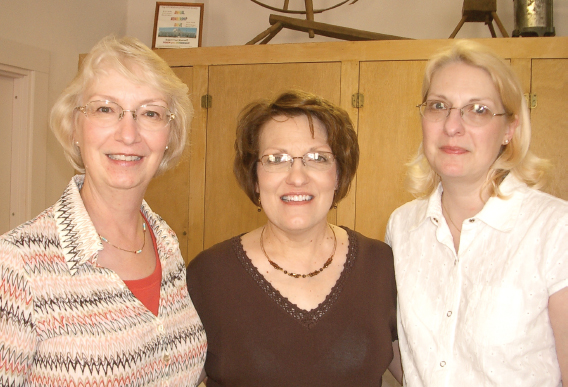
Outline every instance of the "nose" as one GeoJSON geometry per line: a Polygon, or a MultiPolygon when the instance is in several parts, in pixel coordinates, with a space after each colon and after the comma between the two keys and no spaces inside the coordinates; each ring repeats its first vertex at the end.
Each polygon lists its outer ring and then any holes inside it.
{"type": "Polygon", "coordinates": [[[118,123],[118,127],[115,133],[115,139],[126,144],[130,144],[134,143],[138,141],[140,137],[138,126],[136,119],[136,110],[123,110],[122,114],[118,123]]]}
{"type": "Polygon", "coordinates": [[[462,134],[464,130],[463,121],[461,114],[461,110],[458,108],[451,108],[448,110],[448,114],[444,121],[444,131],[447,135],[451,137],[462,134]]]}
{"type": "Polygon", "coordinates": [[[309,179],[306,169],[307,169],[304,163],[303,157],[292,157],[292,164],[288,172],[287,178],[286,180],[288,184],[296,186],[300,186],[306,183],[309,179]]]}

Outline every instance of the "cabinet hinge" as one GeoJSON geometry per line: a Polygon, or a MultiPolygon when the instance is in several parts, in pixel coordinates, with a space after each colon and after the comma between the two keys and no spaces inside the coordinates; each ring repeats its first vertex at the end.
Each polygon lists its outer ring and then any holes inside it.
{"type": "Polygon", "coordinates": [[[364,95],[360,93],[356,93],[352,95],[352,106],[355,108],[362,108],[364,105],[364,95]]]}
{"type": "Polygon", "coordinates": [[[201,107],[205,109],[211,108],[212,106],[212,96],[207,94],[201,97],[201,107]]]}
{"type": "Polygon", "coordinates": [[[530,109],[533,109],[537,107],[537,95],[535,94],[530,94],[526,93],[528,94],[524,94],[527,104],[530,109]]]}

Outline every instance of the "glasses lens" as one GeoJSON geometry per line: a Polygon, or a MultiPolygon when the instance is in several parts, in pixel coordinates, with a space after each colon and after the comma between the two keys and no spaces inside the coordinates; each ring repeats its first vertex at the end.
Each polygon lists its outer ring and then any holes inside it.
{"type": "Polygon", "coordinates": [[[330,152],[310,152],[301,157],[293,157],[287,154],[271,154],[262,156],[261,163],[265,171],[270,172],[285,172],[289,170],[292,165],[292,160],[296,160],[301,159],[305,166],[311,169],[321,171],[329,169],[334,164],[334,155],[330,152]]]}
{"type": "Polygon", "coordinates": [[[440,121],[446,118],[448,110],[448,106],[444,103],[440,101],[427,101],[420,106],[420,112],[422,116],[426,119],[430,121],[434,121],[435,122],[440,121]]]}
{"type": "Polygon", "coordinates": [[[311,152],[304,155],[303,159],[306,166],[316,170],[326,170],[330,168],[334,162],[334,158],[332,153],[328,152],[311,152]]]}
{"type": "Polygon", "coordinates": [[[141,105],[136,111],[136,119],[141,127],[145,129],[152,130],[158,130],[163,128],[170,122],[171,114],[168,109],[162,106],[156,105],[141,105]]]}
{"type": "Polygon", "coordinates": [[[120,116],[122,112],[122,108],[114,102],[106,101],[93,101],[86,104],[85,111],[88,117],[93,120],[99,125],[104,127],[112,125],[118,122],[120,116]]]}
{"type": "Polygon", "coordinates": [[[290,160],[291,160],[291,156],[287,154],[271,154],[267,155],[263,155],[261,159],[261,163],[266,172],[276,172],[287,171],[291,165],[290,160]]]}
{"type": "Polygon", "coordinates": [[[470,104],[463,107],[462,110],[463,118],[464,122],[473,126],[481,126],[486,124],[490,121],[493,116],[493,114],[487,106],[479,104],[470,104]]]}

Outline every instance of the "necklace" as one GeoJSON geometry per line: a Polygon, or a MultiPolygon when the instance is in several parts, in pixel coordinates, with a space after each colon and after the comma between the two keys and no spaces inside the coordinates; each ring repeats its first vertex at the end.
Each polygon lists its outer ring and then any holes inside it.
{"type": "Polygon", "coordinates": [[[143,220],[142,226],[143,230],[143,243],[142,247],[138,250],[130,250],[122,248],[111,243],[108,239],[104,237],[100,234],[98,234],[101,240],[102,241],[106,243],[119,250],[136,254],[141,254],[145,245],[146,224],[143,220]]]}
{"type": "Polygon", "coordinates": [[[458,228],[452,219],[449,213],[449,212],[445,206],[443,202],[443,200],[441,200],[441,203],[443,208],[448,216],[448,218],[453,226],[455,227],[457,231],[461,234],[461,228],[458,228]]]}
{"type": "Polygon", "coordinates": [[[271,260],[264,249],[263,238],[265,227],[262,228],[260,239],[260,245],[261,249],[271,266],[289,276],[296,278],[300,278],[313,277],[319,274],[325,269],[330,266],[333,260],[335,254],[337,243],[337,239],[334,231],[332,227],[328,224],[333,234],[334,240],[334,244],[333,249],[331,255],[321,268],[310,273],[306,274],[298,274],[290,272],[282,268],[277,264],[271,260]]]}

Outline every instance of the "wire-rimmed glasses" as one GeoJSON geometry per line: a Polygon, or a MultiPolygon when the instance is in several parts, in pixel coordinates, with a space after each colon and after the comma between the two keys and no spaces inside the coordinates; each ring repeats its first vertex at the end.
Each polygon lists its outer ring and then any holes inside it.
{"type": "Polygon", "coordinates": [[[318,171],[322,171],[329,170],[334,163],[335,159],[333,153],[329,152],[309,152],[301,156],[294,157],[288,154],[270,154],[264,155],[258,160],[262,165],[263,169],[267,172],[284,172],[289,171],[296,159],[300,159],[305,167],[318,171]]]}
{"type": "Polygon", "coordinates": [[[126,112],[130,112],[141,129],[153,131],[161,130],[167,126],[171,120],[175,119],[175,115],[166,107],[154,104],[145,104],[140,106],[133,110],[126,110],[116,103],[108,100],[95,100],[87,103],[86,105],[74,108],[85,114],[85,116],[92,120],[98,125],[102,127],[108,127],[117,124],[124,116],[126,112]]]}
{"type": "Polygon", "coordinates": [[[429,100],[416,106],[420,109],[420,114],[427,120],[433,122],[438,122],[446,119],[449,115],[452,109],[460,110],[460,115],[464,123],[473,126],[482,126],[488,123],[493,117],[498,116],[508,115],[508,112],[500,113],[494,113],[485,105],[478,103],[474,103],[468,104],[460,108],[452,107],[445,102],[433,100],[429,100]]]}

